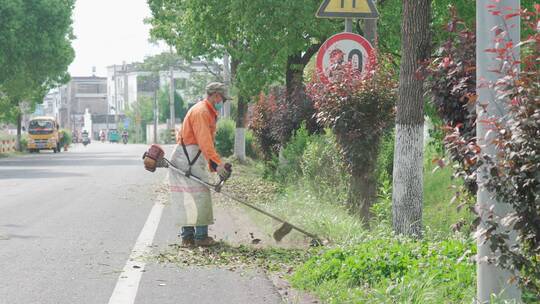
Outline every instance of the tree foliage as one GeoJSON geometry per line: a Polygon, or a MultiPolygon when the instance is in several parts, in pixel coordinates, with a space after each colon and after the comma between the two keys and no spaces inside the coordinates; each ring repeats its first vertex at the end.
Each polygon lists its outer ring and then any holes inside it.
{"type": "MultiPolygon", "coordinates": [[[[159,122],[166,122],[170,117],[169,92],[169,88],[164,88],[159,91],[158,96],[158,102],[159,122]]],[[[183,121],[188,109],[186,104],[182,97],[175,91],[174,95],[175,111],[175,117],[180,118],[180,122],[183,121]]]]}
{"type": "Polygon", "coordinates": [[[468,142],[476,142],[476,111],[474,106],[476,99],[476,34],[470,30],[464,21],[458,18],[457,11],[452,9],[453,15],[446,28],[449,37],[436,52],[435,56],[430,65],[429,70],[428,86],[431,94],[431,102],[434,106],[438,115],[442,120],[443,126],[435,126],[442,128],[446,137],[445,145],[449,158],[466,173],[463,177],[469,193],[475,195],[477,190],[475,175],[472,174],[479,166],[470,158],[474,156],[463,151],[462,146],[453,144],[453,140],[456,136],[462,138],[468,142]]]}
{"type": "Polygon", "coordinates": [[[285,146],[290,140],[294,133],[303,123],[309,135],[321,131],[322,127],[317,121],[315,116],[316,112],[313,101],[306,93],[303,86],[294,90],[290,95],[284,87],[278,86],[270,89],[268,94],[260,93],[258,101],[253,108],[251,115],[250,129],[253,130],[255,138],[260,147],[264,157],[267,161],[277,154],[279,150],[285,146]]]}
{"type": "Polygon", "coordinates": [[[247,1],[245,7],[238,1],[229,1],[225,2],[216,0],[206,1],[200,0],[186,1],[148,0],[153,16],[149,21],[152,26],[151,35],[156,38],[165,40],[169,44],[175,46],[179,54],[187,58],[204,57],[210,60],[222,57],[225,52],[231,55],[232,60],[239,63],[234,75],[235,85],[242,90],[254,90],[254,87],[261,87],[265,77],[265,64],[259,63],[264,57],[253,56],[251,51],[253,42],[248,40],[254,34],[248,34],[249,29],[242,22],[251,5],[247,1]],[[260,77],[254,77],[258,72],[260,77]],[[245,81],[250,77],[252,81],[245,81]],[[250,62],[253,66],[248,66],[250,62]]]}
{"type": "Polygon", "coordinates": [[[206,95],[206,85],[211,82],[224,82],[221,76],[206,72],[198,72],[192,71],[192,73],[187,81],[185,90],[183,94],[183,98],[188,102],[195,102],[203,99],[206,95]]]}
{"type": "Polygon", "coordinates": [[[274,155],[279,151],[279,142],[272,134],[274,124],[273,123],[273,118],[278,106],[275,93],[271,92],[267,95],[261,92],[259,96],[259,99],[253,108],[252,117],[249,128],[253,131],[255,139],[262,152],[265,161],[270,161],[274,155]]]}
{"type": "Polygon", "coordinates": [[[68,81],[67,68],[75,56],[70,42],[74,37],[72,33],[72,13],[74,5],[74,0],[37,0],[33,1],[15,0],[0,0],[0,63],[0,93],[3,97],[0,103],[2,107],[0,119],[13,120],[20,111],[18,107],[19,102],[23,100],[30,101],[34,103],[41,101],[46,92],[53,86],[68,81]]]}

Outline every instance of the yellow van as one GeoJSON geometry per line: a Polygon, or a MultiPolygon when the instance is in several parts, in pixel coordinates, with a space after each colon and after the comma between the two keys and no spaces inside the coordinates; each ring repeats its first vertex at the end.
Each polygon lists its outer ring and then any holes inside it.
{"type": "Polygon", "coordinates": [[[29,152],[37,152],[41,150],[52,150],[56,153],[61,151],[60,147],[59,126],[55,118],[53,117],[43,116],[41,117],[36,117],[31,119],[29,123],[28,132],[28,139],[27,148],[29,152]]]}

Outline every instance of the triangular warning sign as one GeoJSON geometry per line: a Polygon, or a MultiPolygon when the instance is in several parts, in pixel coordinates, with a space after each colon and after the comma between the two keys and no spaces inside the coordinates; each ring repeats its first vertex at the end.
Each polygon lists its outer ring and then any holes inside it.
{"type": "Polygon", "coordinates": [[[316,15],[317,17],[334,18],[359,18],[374,19],[379,17],[378,13],[373,0],[324,0],[319,9],[316,15]]]}

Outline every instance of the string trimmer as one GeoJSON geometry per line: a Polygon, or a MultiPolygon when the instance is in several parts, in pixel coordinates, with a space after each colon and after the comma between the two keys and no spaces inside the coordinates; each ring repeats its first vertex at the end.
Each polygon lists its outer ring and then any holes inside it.
{"type": "Polygon", "coordinates": [[[310,243],[313,246],[319,246],[323,244],[320,238],[314,234],[308,232],[301,228],[286,221],[271,213],[245,201],[227,193],[221,191],[223,186],[227,179],[220,178],[219,182],[215,184],[209,183],[192,174],[180,169],[167,159],[161,151],[152,153],[151,154],[153,148],[156,152],[156,145],[152,145],[149,151],[143,154],[143,158],[145,161],[145,166],[148,170],[154,172],[156,167],[170,168],[175,171],[200,184],[211,190],[252,209],[283,224],[273,233],[273,239],[279,242],[294,229],[295,230],[311,238],[312,239],[310,243]],[[148,168],[146,164],[148,159],[154,160],[155,164],[153,170],[148,168]]]}

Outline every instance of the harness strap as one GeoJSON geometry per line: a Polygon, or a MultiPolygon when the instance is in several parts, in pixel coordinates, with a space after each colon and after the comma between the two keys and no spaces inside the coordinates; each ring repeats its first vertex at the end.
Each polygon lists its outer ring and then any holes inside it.
{"type": "Polygon", "coordinates": [[[191,161],[186,147],[184,143],[183,138],[181,138],[181,144],[186,157],[187,157],[188,162],[189,166],[187,172],[186,170],[186,175],[187,177],[191,176],[191,168],[196,162],[200,156],[201,155],[201,151],[200,148],[193,161],[191,161]]]}

